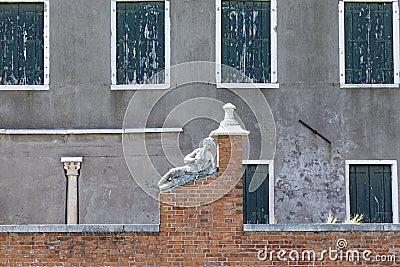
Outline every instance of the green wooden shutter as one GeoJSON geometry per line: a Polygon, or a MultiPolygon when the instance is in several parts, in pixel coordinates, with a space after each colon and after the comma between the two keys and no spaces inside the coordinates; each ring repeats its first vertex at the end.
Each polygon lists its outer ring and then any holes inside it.
{"type": "Polygon", "coordinates": [[[33,85],[39,85],[44,83],[44,34],[43,30],[44,24],[44,3],[0,3],[0,24],[1,22],[0,33],[1,42],[0,53],[1,62],[0,69],[0,84],[15,85],[22,85],[26,84],[33,85]]]}
{"type": "Polygon", "coordinates": [[[222,1],[222,29],[221,52],[222,64],[233,68],[237,71],[233,71],[228,68],[222,68],[222,81],[227,83],[244,82],[267,83],[271,82],[271,53],[270,38],[271,34],[270,29],[270,1],[222,1]],[[243,75],[238,75],[238,71],[243,75]],[[246,79],[247,76],[250,80],[246,79]]]}
{"type": "Polygon", "coordinates": [[[392,7],[393,3],[358,3],[346,2],[345,6],[345,79],[347,84],[390,84],[394,82],[393,45],[393,18],[392,7]]]}
{"type": "Polygon", "coordinates": [[[392,222],[392,200],[391,177],[391,165],[350,165],[350,213],[353,214],[357,213],[365,215],[363,222],[368,223],[388,223],[392,222]]]}
{"type": "Polygon", "coordinates": [[[244,174],[243,179],[243,188],[244,208],[243,212],[244,216],[244,224],[264,224],[268,223],[269,219],[269,182],[268,165],[246,165],[244,174]]]}
{"type": "Polygon", "coordinates": [[[117,2],[117,84],[163,83],[164,79],[163,75],[153,76],[157,73],[164,70],[165,66],[165,10],[164,12],[165,3],[160,1],[154,2],[144,2],[117,2]]]}

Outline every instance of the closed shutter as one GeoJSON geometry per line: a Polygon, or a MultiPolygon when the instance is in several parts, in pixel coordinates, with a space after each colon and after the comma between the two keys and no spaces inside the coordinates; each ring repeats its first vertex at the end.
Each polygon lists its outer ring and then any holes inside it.
{"type": "Polygon", "coordinates": [[[249,82],[260,83],[271,83],[271,53],[270,38],[271,34],[270,29],[270,1],[222,1],[222,38],[221,42],[222,54],[222,64],[235,69],[235,70],[222,66],[222,82],[229,83],[249,82]],[[241,76],[238,72],[243,74],[241,76]]]}
{"type": "Polygon", "coordinates": [[[245,224],[267,224],[269,221],[269,182],[268,165],[246,165],[244,174],[243,178],[243,182],[244,212],[243,210],[245,224]]]}
{"type": "Polygon", "coordinates": [[[163,75],[157,75],[155,80],[154,75],[159,72],[164,70],[165,66],[165,10],[164,12],[165,3],[160,1],[155,2],[117,2],[117,84],[132,84],[155,83],[164,83],[164,79],[163,75]]]}
{"type": "Polygon", "coordinates": [[[393,22],[392,3],[357,3],[347,2],[345,5],[345,55],[346,83],[351,84],[394,84],[393,44],[393,22]]]}
{"type": "Polygon", "coordinates": [[[0,84],[15,85],[40,85],[44,83],[44,35],[43,31],[44,27],[44,3],[2,3],[0,6],[0,20],[1,24],[0,31],[0,41],[1,39],[0,56],[1,60],[0,64],[0,84]]]}
{"type": "Polygon", "coordinates": [[[364,216],[363,222],[368,223],[391,223],[393,219],[392,208],[391,168],[391,165],[350,165],[350,213],[353,214],[357,213],[365,215],[364,216]]]}

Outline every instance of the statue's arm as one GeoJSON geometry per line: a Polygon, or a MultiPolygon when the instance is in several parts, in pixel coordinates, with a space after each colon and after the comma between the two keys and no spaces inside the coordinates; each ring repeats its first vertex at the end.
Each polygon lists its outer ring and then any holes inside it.
{"type": "Polygon", "coordinates": [[[196,159],[196,157],[199,151],[199,148],[196,149],[192,152],[190,154],[186,155],[184,159],[184,163],[187,164],[194,162],[196,159]]]}

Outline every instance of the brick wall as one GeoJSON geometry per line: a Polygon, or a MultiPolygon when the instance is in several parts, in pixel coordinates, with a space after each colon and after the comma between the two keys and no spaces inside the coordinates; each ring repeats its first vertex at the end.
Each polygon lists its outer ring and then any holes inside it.
{"type": "Polygon", "coordinates": [[[355,227],[351,227],[352,231],[321,231],[321,225],[313,230],[300,231],[294,227],[292,231],[279,231],[247,232],[243,231],[242,210],[241,157],[241,137],[230,137],[224,136],[218,138],[219,150],[219,167],[222,174],[214,177],[210,177],[198,183],[168,192],[160,195],[160,222],[159,233],[121,231],[105,232],[101,231],[95,232],[85,231],[81,233],[71,232],[67,233],[53,232],[0,233],[0,266],[379,266],[396,265],[391,258],[386,258],[387,262],[368,262],[377,255],[383,257],[400,256],[400,236],[397,231],[360,231],[355,227]],[[349,259],[346,255],[350,249],[360,251],[360,260],[349,259]],[[342,249],[337,251],[337,242],[344,238],[348,245],[342,249]],[[309,259],[305,250],[312,250],[316,252],[316,260],[309,259]],[[327,250],[322,260],[318,261],[323,250],[327,250]],[[364,252],[368,254],[366,258],[361,257],[364,252]]]}

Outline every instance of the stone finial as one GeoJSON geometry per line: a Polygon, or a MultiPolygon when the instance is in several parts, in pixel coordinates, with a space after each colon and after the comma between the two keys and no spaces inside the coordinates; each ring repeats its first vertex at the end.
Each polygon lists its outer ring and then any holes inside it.
{"type": "Polygon", "coordinates": [[[223,135],[236,136],[248,136],[250,132],[243,129],[242,128],[239,123],[235,120],[234,115],[234,111],[236,108],[233,104],[229,103],[228,103],[223,106],[225,113],[224,119],[220,124],[219,129],[215,130],[210,133],[210,137],[214,137],[223,135]]]}
{"type": "Polygon", "coordinates": [[[224,121],[231,121],[236,122],[234,118],[234,111],[236,108],[233,104],[229,103],[228,103],[224,105],[223,108],[225,112],[224,121]]]}

